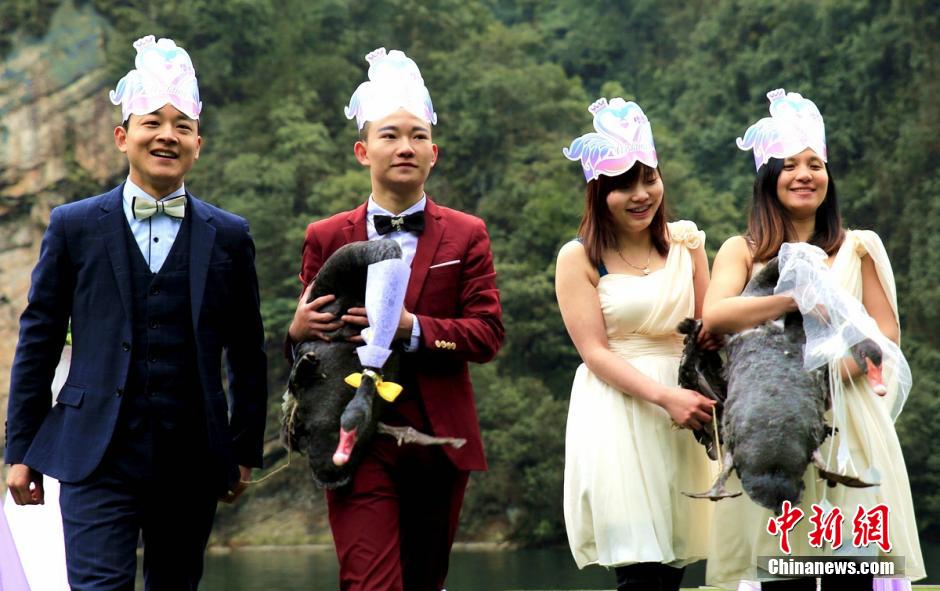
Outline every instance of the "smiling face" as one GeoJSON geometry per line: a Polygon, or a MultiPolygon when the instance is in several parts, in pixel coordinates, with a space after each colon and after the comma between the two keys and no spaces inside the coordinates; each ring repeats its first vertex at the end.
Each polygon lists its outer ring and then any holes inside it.
{"type": "Polygon", "coordinates": [[[642,232],[649,227],[662,202],[664,190],[662,180],[656,169],[651,169],[652,175],[640,175],[632,186],[612,190],[608,193],[606,202],[614,223],[623,230],[631,233],[642,232]]]}
{"type": "Polygon", "coordinates": [[[432,141],[431,126],[428,122],[404,110],[404,108],[380,120],[369,122],[366,140],[356,142],[354,149],[358,161],[369,168],[374,192],[387,192],[402,196],[423,193],[423,186],[437,157],[438,148],[432,141]]]}
{"type": "Polygon", "coordinates": [[[786,158],[777,181],[777,196],[782,206],[793,216],[797,218],[803,218],[814,216],[817,210],[825,199],[829,183],[829,179],[825,164],[819,156],[812,149],[808,148],[798,154],[786,158]]]}
{"type": "Polygon", "coordinates": [[[118,148],[127,155],[130,168],[130,179],[142,189],[155,198],[159,198],[177,189],[199,155],[201,144],[197,121],[189,118],[168,103],[158,110],[142,116],[130,115],[126,130],[122,125],[114,129],[115,142],[118,148]]]}

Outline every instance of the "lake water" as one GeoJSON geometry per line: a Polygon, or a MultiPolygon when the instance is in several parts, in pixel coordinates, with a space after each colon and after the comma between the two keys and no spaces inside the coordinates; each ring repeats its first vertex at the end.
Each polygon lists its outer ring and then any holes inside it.
{"type": "MultiPolygon", "coordinates": [[[[598,567],[589,567],[581,572],[577,569],[568,549],[552,549],[487,551],[453,550],[448,585],[449,591],[470,591],[610,589],[615,587],[614,573],[598,567]]],[[[338,588],[336,556],[331,550],[286,547],[282,549],[242,550],[207,556],[205,575],[199,591],[334,591],[338,588]]],[[[940,583],[940,544],[925,544],[923,548],[925,561],[932,576],[920,583],[940,583]]],[[[688,567],[682,587],[694,587],[704,584],[704,562],[688,567]]]]}
{"type": "MultiPolygon", "coordinates": [[[[449,591],[490,591],[536,589],[612,589],[616,586],[614,572],[593,566],[579,572],[568,549],[540,549],[536,550],[487,551],[453,550],[447,585],[449,591]]],[[[224,554],[211,554],[207,557],[205,574],[199,591],[335,591],[338,587],[338,567],[333,550],[285,549],[240,550],[224,554]]],[[[685,578],[684,587],[704,584],[704,563],[691,567],[685,578]]]]}

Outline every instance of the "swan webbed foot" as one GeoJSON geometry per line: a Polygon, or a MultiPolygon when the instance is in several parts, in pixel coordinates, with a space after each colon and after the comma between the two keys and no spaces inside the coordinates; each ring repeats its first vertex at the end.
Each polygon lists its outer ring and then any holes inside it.
{"type": "Polygon", "coordinates": [[[821,478],[827,481],[828,487],[833,487],[837,484],[841,484],[853,488],[865,488],[879,485],[881,483],[868,483],[857,477],[831,472],[827,468],[821,454],[818,449],[812,454],[812,461],[819,473],[821,478]]]}
{"type": "Polygon", "coordinates": [[[731,452],[725,452],[723,460],[724,467],[712,487],[708,491],[701,493],[691,493],[683,492],[684,495],[693,498],[705,498],[716,501],[726,498],[732,498],[740,496],[743,492],[730,492],[725,487],[725,483],[733,468],[733,458],[731,452]]]}

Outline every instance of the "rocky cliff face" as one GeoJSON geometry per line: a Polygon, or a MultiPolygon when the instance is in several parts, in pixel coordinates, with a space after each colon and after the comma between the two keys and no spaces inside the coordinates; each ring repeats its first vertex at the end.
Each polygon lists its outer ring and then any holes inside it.
{"type": "Polygon", "coordinates": [[[125,173],[126,161],[113,145],[112,130],[120,114],[108,99],[108,87],[114,81],[106,80],[104,47],[107,30],[105,22],[88,6],[77,9],[66,1],[53,15],[48,32],[41,39],[20,39],[0,64],[0,416],[5,417],[11,367],[18,334],[18,318],[25,306],[31,271],[37,259],[41,240],[53,206],[84,195],[72,195],[78,187],[98,186],[99,191],[125,173]]]}

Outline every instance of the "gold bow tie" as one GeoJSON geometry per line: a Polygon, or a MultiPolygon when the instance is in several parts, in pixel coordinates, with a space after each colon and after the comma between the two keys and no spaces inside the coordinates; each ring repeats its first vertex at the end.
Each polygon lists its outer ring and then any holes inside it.
{"type": "Polygon", "coordinates": [[[357,389],[361,382],[363,375],[368,375],[373,379],[378,395],[388,402],[393,402],[403,390],[402,386],[393,382],[387,381],[383,381],[381,376],[369,369],[365,369],[362,373],[353,373],[346,377],[344,381],[349,385],[357,389]]]}
{"type": "Polygon", "coordinates": [[[185,214],[186,198],[185,194],[173,198],[157,201],[151,199],[134,196],[132,202],[132,206],[134,218],[138,220],[143,220],[151,217],[159,213],[163,213],[170,217],[178,219],[183,219],[185,214]]]}

